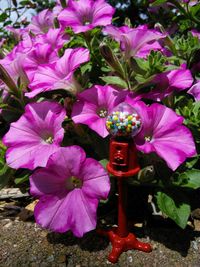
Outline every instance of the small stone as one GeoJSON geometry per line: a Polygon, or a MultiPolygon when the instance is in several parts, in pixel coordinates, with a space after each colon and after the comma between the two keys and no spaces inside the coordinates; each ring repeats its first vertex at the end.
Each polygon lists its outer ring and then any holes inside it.
{"type": "Polygon", "coordinates": [[[128,256],[127,259],[130,264],[131,262],[132,264],[133,260],[132,256],[128,256]]]}
{"type": "Polygon", "coordinates": [[[199,250],[197,241],[191,241],[191,245],[194,250],[198,251],[199,250]]]}
{"type": "Polygon", "coordinates": [[[156,244],[153,244],[152,247],[153,250],[156,250],[158,248],[156,244]]]}
{"type": "Polygon", "coordinates": [[[51,255],[49,257],[48,256],[46,260],[49,262],[53,262],[54,261],[54,257],[55,256],[51,255]]]}
{"type": "Polygon", "coordinates": [[[196,231],[200,231],[200,221],[196,219],[194,219],[194,230],[196,231]]]}
{"type": "Polygon", "coordinates": [[[45,231],[41,232],[40,236],[43,238],[45,238],[47,236],[47,232],[43,232],[45,231]]]}
{"type": "Polygon", "coordinates": [[[63,263],[66,262],[66,255],[59,255],[58,260],[59,263],[63,263]]]}
{"type": "Polygon", "coordinates": [[[194,210],[191,212],[191,215],[193,219],[197,219],[200,220],[200,208],[198,208],[194,210]]]}
{"type": "Polygon", "coordinates": [[[9,222],[2,227],[5,229],[10,228],[12,226],[12,222],[9,222]]]}
{"type": "Polygon", "coordinates": [[[4,225],[12,221],[9,219],[4,219],[2,220],[3,224],[4,225]]]}
{"type": "Polygon", "coordinates": [[[37,259],[37,257],[33,255],[32,257],[31,255],[31,261],[36,261],[37,259]]]}

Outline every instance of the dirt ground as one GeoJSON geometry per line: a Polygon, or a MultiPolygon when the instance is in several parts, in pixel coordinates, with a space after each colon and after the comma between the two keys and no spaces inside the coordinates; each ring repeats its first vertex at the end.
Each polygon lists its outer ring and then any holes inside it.
{"type": "Polygon", "coordinates": [[[42,229],[33,222],[27,222],[19,221],[18,218],[1,218],[0,223],[0,267],[13,267],[17,266],[26,267],[66,267],[90,267],[119,266],[123,267],[128,266],[140,267],[138,266],[152,267],[156,266],[167,267],[185,267],[200,267],[200,232],[189,229],[181,230],[175,227],[165,228],[167,227],[160,227],[148,228],[144,231],[139,228],[134,230],[138,237],[145,242],[150,242],[154,249],[150,254],[132,250],[122,254],[117,264],[112,264],[106,259],[111,247],[106,238],[98,236],[95,231],[90,232],[80,239],[73,237],[71,233],[63,234],[52,233],[42,229]]]}

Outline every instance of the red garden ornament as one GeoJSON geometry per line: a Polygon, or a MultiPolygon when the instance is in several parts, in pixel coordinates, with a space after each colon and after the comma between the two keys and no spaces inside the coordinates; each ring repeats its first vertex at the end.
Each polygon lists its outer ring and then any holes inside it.
{"type": "Polygon", "coordinates": [[[112,136],[110,142],[109,162],[107,166],[108,172],[116,177],[118,181],[118,227],[113,228],[107,231],[103,230],[98,230],[99,233],[108,237],[112,244],[112,250],[108,256],[108,260],[113,263],[117,262],[120,255],[125,251],[132,249],[136,249],[145,252],[151,252],[152,248],[150,244],[141,242],[136,238],[134,234],[129,232],[127,225],[126,208],[126,201],[127,191],[126,187],[125,178],[132,176],[138,173],[140,169],[137,160],[137,153],[136,149],[135,144],[132,137],[136,135],[140,131],[142,122],[140,117],[134,109],[129,105],[125,103],[119,104],[108,117],[106,123],[107,130],[109,131],[112,136]]]}

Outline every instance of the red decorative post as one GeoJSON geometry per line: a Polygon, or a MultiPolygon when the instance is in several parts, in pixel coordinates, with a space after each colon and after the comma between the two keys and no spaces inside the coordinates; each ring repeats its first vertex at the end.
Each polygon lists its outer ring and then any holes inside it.
{"type": "Polygon", "coordinates": [[[113,136],[110,141],[109,164],[108,162],[107,168],[108,172],[115,176],[118,181],[118,227],[112,229],[107,231],[102,230],[98,230],[99,233],[108,237],[112,244],[112,250],[108,256],[108,260],[113,263],[117,263],[118,259],[122,252],[132,249],[135,249],[146,252],[152,252],[151,244],[141,242],[137,240],[134,234],[128,231],[126,213],[126,206],[127,190],[125,181],[124,181],[126,177],[132,176],[138,173],[140,169],[137,160],[137,153],[135,145],[132,137],[137,134],[141,126],[141,121],[139,115],[134,111],[132,107],[125,103],[119,105],[113,113],[108,117],[106,125],[107,125],[107,128],[113,136]]]}

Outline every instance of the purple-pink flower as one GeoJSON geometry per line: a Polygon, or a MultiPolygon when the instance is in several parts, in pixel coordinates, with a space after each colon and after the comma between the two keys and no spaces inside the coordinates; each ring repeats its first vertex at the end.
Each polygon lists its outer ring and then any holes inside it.
{"type": "Polygon", "coordinates": [[[54,28],[53,21],[54,17],[52,12],[50,10],[46,9],[42,11],[37,15],[32,18],[31,22],[28,26],[27,29],[31,31],[32,33],[36,34],[47,33],[50,28],[54,28]]]}
{"type": "Polygon", "coordinates": [[[161,100],[165,97],[169,95],[174,91],[180,91],[184,90],[188,88],[192,85],[193,81],[193,78],[191,73],[189,69],[180,68],[182,69],[178,69],[165,72],[156,75],[152,82],[153,83],[155,84],[155,87],[149,92],[141,95],[145,98],[148,98],[156,101],[160,101],[161,100]]]}
{"type": "Polygon", "coordinates": [[[72,0],[68,2],[68,7],[63,10],[58,16],[58,19],[60,23],[63,27],[72,27],[73,31],[76,33],[85,32],[94,28],[98,26],[105,26],[111,24],[113,14],[114,14],[115,10],[114,8],[105,2],[105,0],[80,0],[78,1],[72,0]]]}
{"type": "Polygon", "coordinates": [[[172,110],[160,104],[155,103],[150,106],[146,106],[143,102],[137,102],[134,107],[139,113],[142,119],[142,128],[138,135],[135,138],[137,149],[145,153],[149,153],[154,152],[166,161],[167,165],[173,170],[174,170],[181,164],[185,161],[187,157],[191,157],[196,154],[196,150],[192,135],[189,129],[183,125],[182,125],[184,118],[178,115],[172,110]]]}
{"type": "Polygon", "coordinates": [[[30,191],[32,195],[39,198],[39,201],[36,206],[34,212],[35,218],[37,223],[44,227],[57,232],[64,232],[71,230],[75,236],[82,237],[84,233],[95,229],[96,225],[96,212],[99,200],[107,198],[110,188],[109,176],[99,162],[91,158],[86,158],[86,154],[80,146],[62,147],[51,156],[47,164],[46,168],[36,170],[30,178],[30,191]]]}
{"type": "Polygon", "coordinates": [[[46,166],[48,160],[50,155],[57,151],[59,147],[64,135],[64,130],[62,127],[62,123],[65,117],[66,112],[64,108],[59,104],[53,102],[45,101],[43,102],[27,104],[25,108],[25,113],[20,117],[18,121],[12,123],[9,130],[3,138],[3,142],[8,148],[6,152],[6,158],[7,164],[11,167],[16,169],[21,168],[27,168],[32,170],[39,166],[43,167],[46,166]]]}
{"type": "Polygon", "coordinates": [[[78,95],[78,100],[73,106],[72,114],[72,118],[75,123],[82,123],[88,125],[88,127],[97,132],[100,136],[105,137],[109,134],[106,128],[106,118],[108,114],[112,112],[113,108],[119,104],[124,101],[124,100],[127,95],[127,91],[121,91],[111,86],[107,85],[103,86],[99,85],[96,85],[86,90],[78,95]]]}
{"type": "Polygon", "coordinates": [[[83,63],[87,62],[89,59],[89,50],[82,48],[76,48],[74,49],[66,49],[64,55],[55,62],[50,64],[46,64],[38,67],[33,79],[29,85],[31,92],[24,94],[28,97],[31,98],[42,92],[50,91],[60,89],[64,89],[76,95],[77,89],[76,83],[73,77],[74,71],[83,63]]]}
{"type": "Polygon", "coordinates": [[[151,30],[146,27],[146,25],[140,26],[136,28],[130,28],[126,26],[123,26],[119,28],[110,25],[106,27],[105,26],[104,32],[112,36],[116,41],[120,42],[121,49],[126,52],[125,53],[126,57],[132,57],[136,56],[141,57],[145,57],[149,54],[151,50],[163,50],[162,46],[157,42],[157,41],[166,37],[166,35],[162,34],[159,32],[155,30],[151,30]]]}
{"type": "Polygon", "coordinates": [[[62,48],[64,44],[68,42],[69,38],[70,37],[66,34],[60,29],[49,29],[49,31],[48,32],[44,34],[40,34],[36,35],[35,39],[34,40],[36,44],[38,43],[43,44],[47,44],[51,45],[52,49],[56,50],[57,51],[61,48],[62,48]]]}
{"type": "Polygon", "coordinates": [[[193,94],[193,98],[194,97],[196,101],[200,101],[200,80],[198,81],[189,89],[187,93],[191,94],[192,96],[193,94]]]}
{"type": "Polygon", "coordinates": [[[30,82],[32,81],[34,76],[37,71],[38,67],[45,66],[48,64],[55,62],[59,59],[59,58],[56,52],[52,47],[50,44],[42,44],[38,43],[34,45],[34,46],[31,50],[26,56],[23,63],[23,67],[27,75],[30,82]]]}

